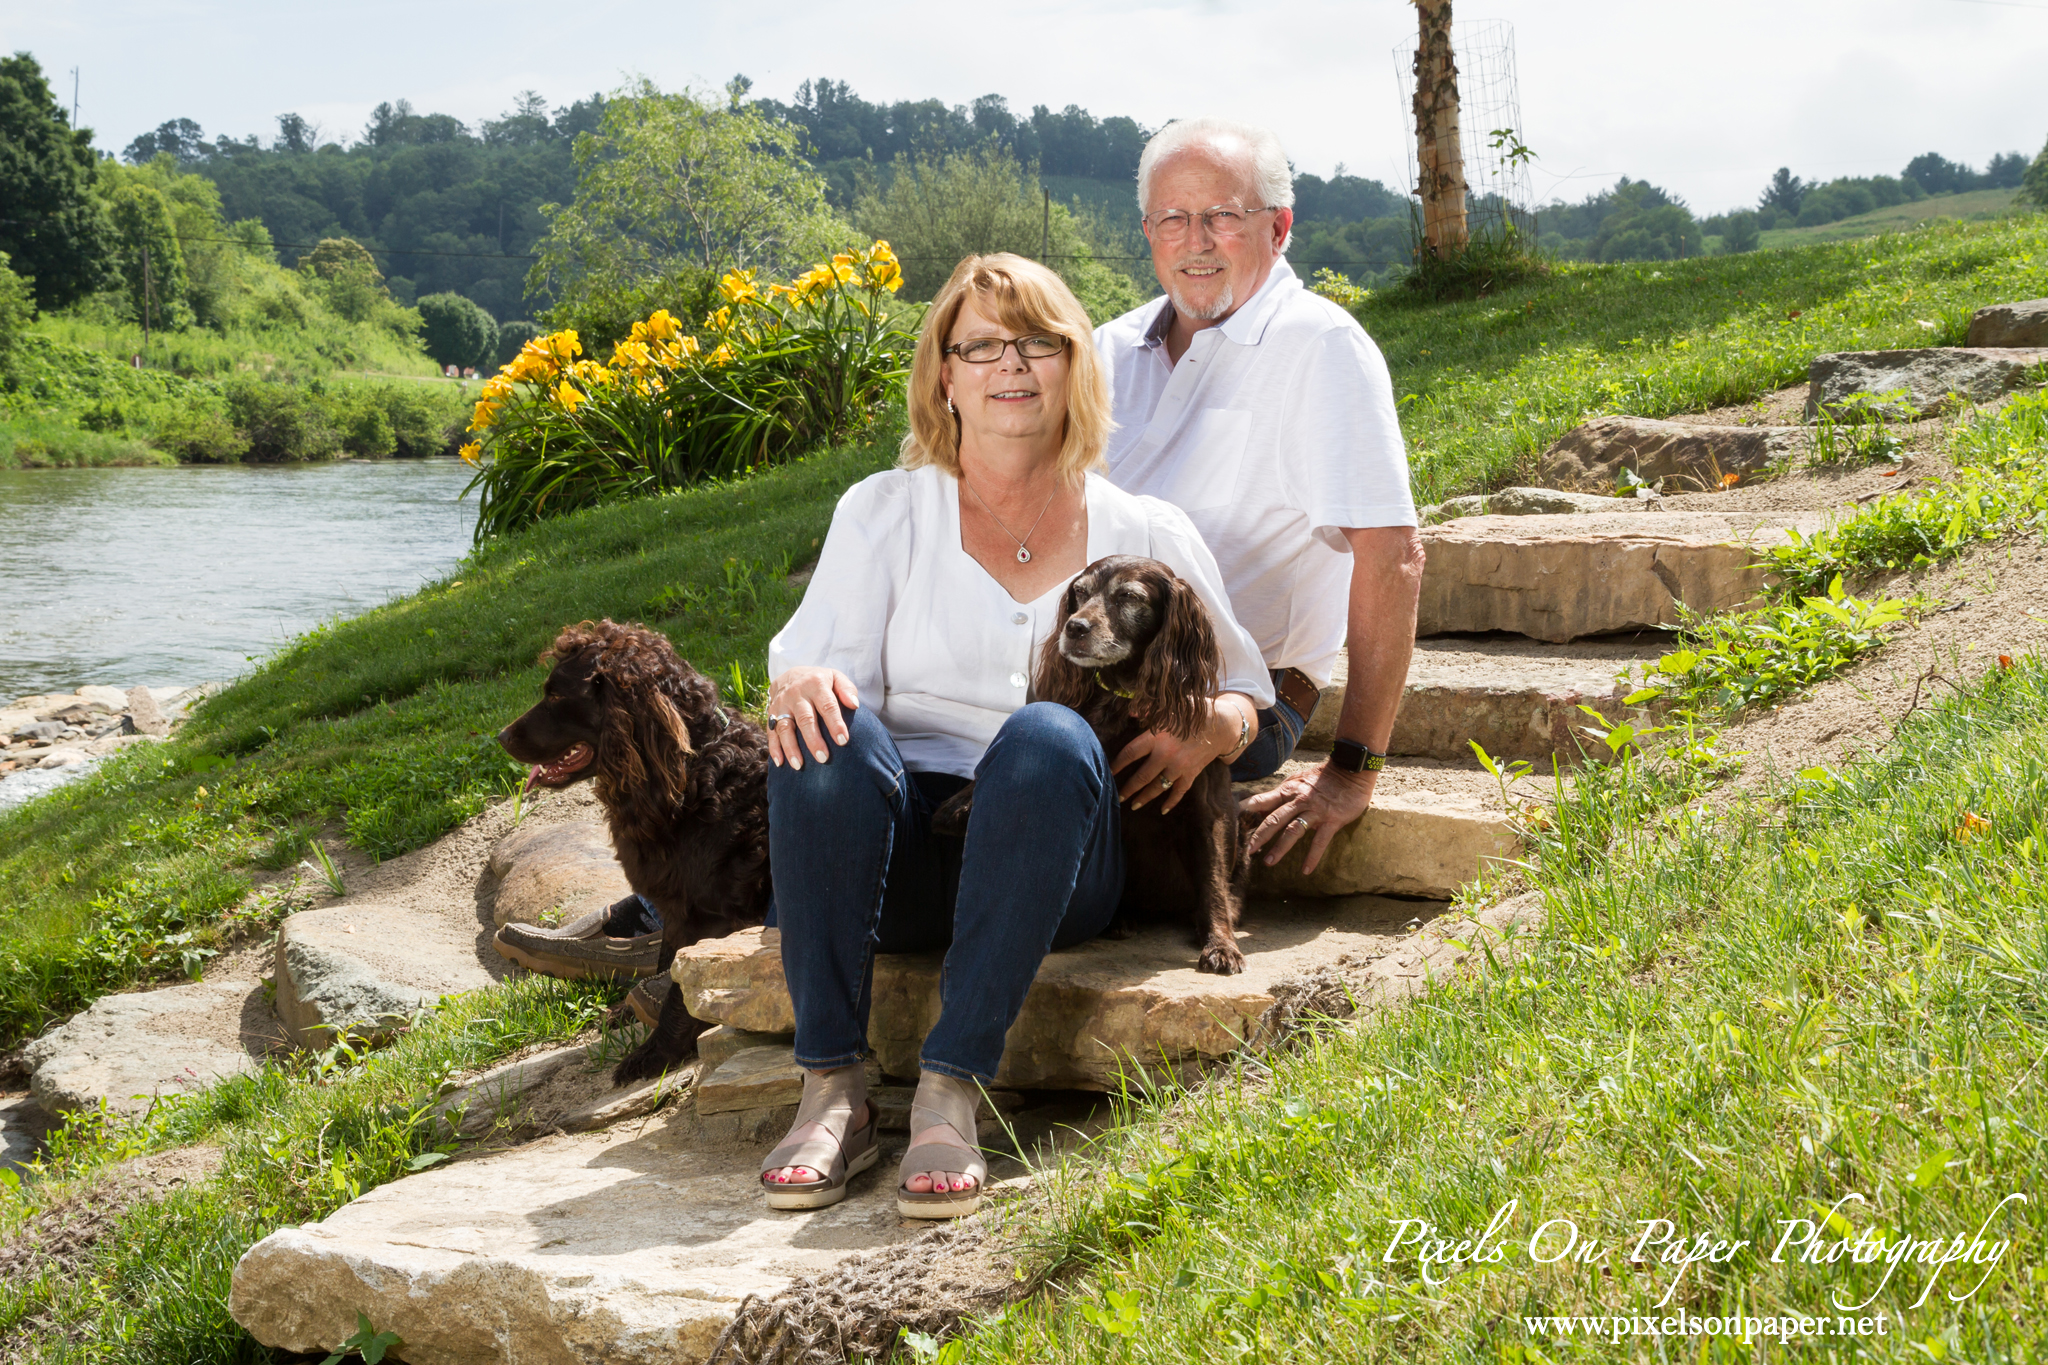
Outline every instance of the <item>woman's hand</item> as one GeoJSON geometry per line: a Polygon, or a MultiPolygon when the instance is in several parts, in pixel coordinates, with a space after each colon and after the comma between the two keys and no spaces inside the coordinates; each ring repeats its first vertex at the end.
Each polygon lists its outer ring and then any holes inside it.
{"type": "Polygon", "coordinates": [[[820,763],[828,762],[828,749],[822,736],[829,733],[834,743],[844,746],[849,738],[843,712],[859,708],[858,691],[850,679],[836,669],[811,666],[792,667],[774,679],[770,689],[768,742],[771,761],[779,767],[786,761],[793,770],[802,769],[805,749],[820,763]]]}
{"type": "Polygon", "coordinates": [[[1248,697],[1226,692],[1211,701],[1209,724],[1192,740],[1182,740],[1161,731],[1148,731],[1130,742],[1114,759],[1112,772],[1125,775],[1119,786],[1119,796],[1132,810],[1141,808],[1151,801],[1163,797],[1162,813],[1172,811],[1189,790],[1194,778],[1217,757],[1234,754],[1248,725],[1250,737],[1257,734],[1256,713],[1248,697]]]}

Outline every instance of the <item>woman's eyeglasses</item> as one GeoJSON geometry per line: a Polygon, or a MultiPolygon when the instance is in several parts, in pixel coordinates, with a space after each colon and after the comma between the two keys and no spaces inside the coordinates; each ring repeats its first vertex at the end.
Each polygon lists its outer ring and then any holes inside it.
{"type": "Polygon", "coordinates": [[[1148,215],[1143,220],[1155,237],[1165,241],[1178,241],[1188,234],[1195,220],[1199,219],[1212,237],[1233,238],[1244,234],[1251,215],[1275,210],[1276,206],[1247,209],[1234,205],[1216,205],[1204,211],[1168,210],[1148,215]]]}
{"type": "Polygon", "coordinates": [[[1020,356],[1029,359],[1047,359],[1062,353],[1067,348],[1067,338],[1054,334],[1035,334],[1013,339],[990,337],[971,338],[946,347],[943,353],[955,355],[971,364],[985,364],[997,362],[1010,346],[1015,346],[1020,356]]]}

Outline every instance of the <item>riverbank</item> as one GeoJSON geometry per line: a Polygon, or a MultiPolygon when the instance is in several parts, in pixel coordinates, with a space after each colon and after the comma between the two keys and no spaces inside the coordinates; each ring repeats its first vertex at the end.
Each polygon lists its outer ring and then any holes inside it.
{"type": "Polygon", "coordinates": [[[210,683],[190,686],[120,688],[89,684],[67,693],[45,693],[19,697],[0,706],[0,811],[6,811],[86,775],[105,757],[133,743],[165,738],[181,725],[192,706],[220,687],[210,683]]]}

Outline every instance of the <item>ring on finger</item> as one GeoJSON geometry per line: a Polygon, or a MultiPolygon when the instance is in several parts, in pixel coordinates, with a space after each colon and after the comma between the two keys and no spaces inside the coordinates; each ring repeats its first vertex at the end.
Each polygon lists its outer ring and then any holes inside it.
{"type": "Polygon", "coordinates": [[[1164,776],[1159,777],[1159,784],[1162,792],[1170,791],[1174,785],[1174,781],[1170,777],[1164,776]]]}
{"type": "Polygon", "coordinates": [[[793,717],[790,713],[782,713],[780,714],[771,714],[768,718],[770,729],[785,722],[792,721],[793,717]]]}
{"type": "Polygon", "coordinates": [[[1297,828],[1304,832],[1310,832],[1313,827],[1305,817],[1297,816],[1288,823],[1288,828],[1297,828]]]}

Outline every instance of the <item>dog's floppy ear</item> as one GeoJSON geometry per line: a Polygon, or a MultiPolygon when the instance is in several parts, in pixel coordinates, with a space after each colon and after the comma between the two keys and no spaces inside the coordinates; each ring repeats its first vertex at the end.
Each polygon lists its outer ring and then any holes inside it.
{"type": "Polygon", "coordinates": [[[1185,740],[1195,738],[1209,717],[1208,700],[1216,694],[1221,666],[1220,652],[1206,607],[1190,585],[1176,576],[1164,575],[1165,597],[1162,622],[1144,655],[1135,689],[1135,703],[1147,726],[1185,740]]]}
{"type": "Polygon", "coordinates": [[[603,719],[598,754],[598,779],[612,792],[651,791],[671,810],[685,795],[687,760],[694,752],[682,714],[660,684],[668,670],[666,640],[649,640],[649,632],[602,622],[605,640],[592,669],[603,719]]]}
{"type": "Polygon", "coordinates": [[[1080,605],[1080,576],[1077,576],[1063,594],[1057,620],[1041,648],[1031,700],[1054,702],[1080,712],[1089,698],[1090,676],[1070,662],[1060,653],[1059,646],[1067,622],[1080,605]]]}

